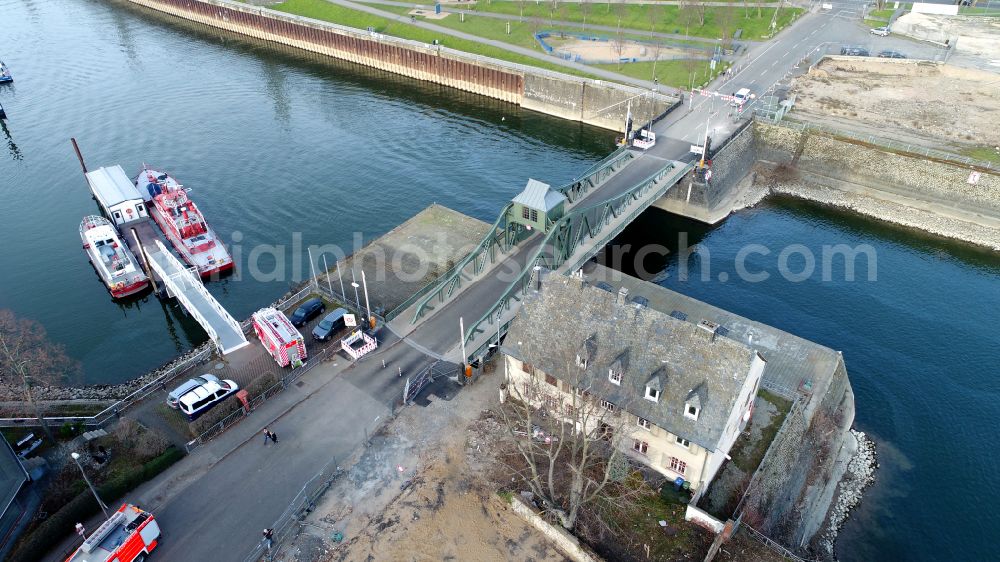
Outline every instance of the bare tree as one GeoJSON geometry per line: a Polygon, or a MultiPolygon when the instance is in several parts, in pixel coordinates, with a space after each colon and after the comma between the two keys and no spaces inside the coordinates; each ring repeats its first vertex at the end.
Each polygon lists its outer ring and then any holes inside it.
{"type": "Polygon", "coordinates": [[[757,10],[757,17],[759,20],[762,16],[762,6],[763,0],[754,0],[754,3],[757,10]]]}
{"type": "Polygon", "coordinates": [[[17,317],[11,310],[0,310],[0,380],[14,386],[21,386],[25,400],[41,423],[42,427],[50,441],[54,441],[53,435],[34,396],[33,388],[40,385],[53,386],[61,384],[79,372],[79,365],[67,356],[61,346],[48,341],[47,335],[41,324],[32,320],[17,317]]]}
{"type": "Polygon", "coordinates": [[[736,8],[729,6],[721,7],[716,10],[718,24],[720,29],[723,49],[729,49],[732,45],[732,39],[736,8]]]}
{"type": "Polygon", "coordinates": [[[646,12],[648,20],[650,24],[650,37],[652,38],[657,24],[661,19],[663,15],[663,6],[657,4],[646,5],[646,12]]]}
{"type": "Polygon", "coordinates": [[[703,27],[705,25],[707,9],[707,3],[701,0],[697,0],[692,3],[694,13],[695,13],[698,19],[699,26],[703,27]]]}
{"type": "Polygon", "coordinates": [[[544,509],[556,517],[564,528],[573,529],[583,508],[596,502],[608,505],[621,505],[640,491],[638,486],[620,485],[622,471],[629,472],[622,445],[632,435],[627,426],[634,425],[622,410],[623,405],[612,404],[590,396],[585,370],[567,357],[561,357],[554,362],[562,367],[556,375],[538,372],[528,364],[524,369],[534,376],[513,381],[508,377],[507,398],[498,408],[498,415],[519,463],[511,467],[533,494],[539,498],[544,509]]]}
{"type": "Polygon", "coordinates": [[[617,58],[617,68],[620,70],[622,62],[622,58],[626,48],[627,44],[624,33],[624,30],[619,26],[616,32],[614,40],[612,42],[612,46],[617,58]]]}
{"type": "Polygon", "coordinates": [[[680,23],[683,23],[685,31],[684,34],[688,35],[690,26],[696,18],[696,7],[694,4],[694,0],[680,0],[679,5],[679,19],[680,23]]]}
{"type": "Polygon", "coordinates": [[[656,68],[663,46],[661,42],[657,41],[653,47],[653,59],[652,72],[651,81],[657,81],[656,68]]]}
{"type": "Polygon", "coordinates": [[[580,0],[579,7],[581,13],[583,18],[583,29],[586,30],[587,18],[590,12],[592,7],[591,0],[580,0]]]}
{"type": "Polygon", "coordinates": [[[523,14],[526,1],[527,0],[517,0],[519,8],[519,16],[522,22],[524,16],[523,14]]]}
{"type": "Polygon", "coordinates": [[[617,26],[620,30],[623,18],[627,15],[628,11],[628,7],[623,0],[615,4],[615,13],[617,20],[617,26]]]}

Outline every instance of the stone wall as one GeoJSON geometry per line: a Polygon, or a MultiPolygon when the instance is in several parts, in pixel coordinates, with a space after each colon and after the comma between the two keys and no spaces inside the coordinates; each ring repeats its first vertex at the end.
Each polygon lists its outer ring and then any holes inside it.
{"type": "Polygon", "coordinates": [[[637,123],[663,113],[679,102],[675,98],[628,86],[587,79],[475,55],[442,47],[370,32],[227,0],[127,0],[132,3],[185,19],[254,38],[281,44],[413,78],[446,86],[515,104],[533,110],[618,131],[624,131],[626,100],[641,94],[632,104],[637,123]]]}
{"type": "MultiPolygon", "coordinates": [[[[742,520],[759,531],[793,550],[814,537],[802,535],[805,529],[815,530],[817,526],[806,523],[813,517],[814,499],[826,485],[837,485],[829,480],[836,473],[835,464],[844,439],[850,438],[850,430],[854,417],[854,399],[843,358],[839,356],[833,375],[823,385],[812,389],[811,395],[793,406],[753,480],[742,505],[742,520]]],[[[819,506],[821,519],[825,514],[828,505],[819,506]]]]}
{"type": "Polygon", "coordinates": [[[791,127],[757,122],[754,127],[758,143],[757,155],[760,159],[774,164],[793,163],[798,169],[809,173],[876,189],[889,194],[938,203],[972,213],[982,213],[984,209],[995,215],[1000,215],[1000,172],[982,170],[977,185],[967,183],[973,168],[958,163],[935,160],[923,156],[901,154],[863,143],[822,133],[799,130],[791,127]]]}
{"type": "Polygon", "coordinates": [[[753,122],[749,122],[710,152],[711,168],[711,178],[707,181],[703,181],[693,172],[680,183],[680,189],[673,189],[653,205],[661,209],[712,224],[717,223],[729,215],[739,194],[738,186],[750,171],[757,158],[757,143],[755,139],[753,122]]]}
{"type": "Polygon", "coordinates": [[[511,504],[513,511],[534,527],[557,546],[569,559],[575,562],[596,562],[600,559],[592,555],[584,549],[576,538],[562,528],[558,528],[548,523],[526,505],[518,497],[512,497],[511,504]]]}

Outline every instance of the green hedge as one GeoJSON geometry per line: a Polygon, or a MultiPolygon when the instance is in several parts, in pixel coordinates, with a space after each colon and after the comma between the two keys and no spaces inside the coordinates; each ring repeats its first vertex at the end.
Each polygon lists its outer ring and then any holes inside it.
{"type": "MultiPolygon", "coordinates": [[[[48,554],[56,541],[73,531],[76,523],[82,522],[99,513],[100,509],[89,488],[75,497],[36,527],[31,533],[23,539],[8,560],[12,562],[34,562],[42,559],[48,554]]],[[[98,487],[98,492],[104,501],[109,503],[109,508],[118,509],[117,500],[128,492],[162,472],[185,456],[185,451],[171,446],[161,455],[121,476],[98,487]]]]}

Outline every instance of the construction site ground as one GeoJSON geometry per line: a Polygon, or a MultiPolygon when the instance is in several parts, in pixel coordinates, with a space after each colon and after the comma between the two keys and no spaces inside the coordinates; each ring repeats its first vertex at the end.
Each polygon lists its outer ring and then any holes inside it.
{"type": "Polygon", "coordinates": [[[808,74],[796,79],[793,92],[797,96],[792,118],[912,144],[947,150],[963,154],[978,152],[978,158],[984,159],[983,152],[1000,146],[1000,99],[996,95],[1000,77],[997,73],[925,62],[886,60],[859,57],[851,60],[824,60],[808,74]]]}
{"type": "Polygon", "coordinates": [[[448,401],[435,400],[427,408],[406,408],[357,455],[303,523],[300,535],[283,549],[275,560],[294,562],[376,560],[420,561],[459,560],[496,561],[515,560],[560,561],[566,558],[537,531],[513,512],[484,474],[492,465],[492,454],[480,428],[483,411],[498,401],[499,374],[490,374],[448,401]],[[332,538],[335,532],[343,533],[343,542],[337,543],[332,538]]]}

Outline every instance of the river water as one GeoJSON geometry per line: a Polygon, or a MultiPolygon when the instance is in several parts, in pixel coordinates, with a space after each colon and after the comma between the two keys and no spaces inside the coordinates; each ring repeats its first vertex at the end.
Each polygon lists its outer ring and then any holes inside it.
{"type": "MultiPolygon", "coordinates": [[[[562,183],[609,151],[612,134],[445,89],[262,45],[151,15],[114,0],[0,0],[0,56],[14,69],[16,83],[0,88],[0,101],[10,114],[0,152],[0,306],[42,322],[52,338],[83,363],[87,383],[117,382],[134,376],[207,339],[201,329],[178,309],[149,298],[123,306],[113,303],[79,249],[79,218],[96,210],[67,139],[77,136],[89,166],[120,164],[133,175],[143,161],[167,168],[186,184],[218,233],[241,252],[240,270],[253,248],[270,243],[286,249],[285,264],[259,262],[261,271],[279,270],[270,282],[240,275],[207,286],[238,319],[274,299],[307,274],[299,244],[338,244],[350,252],[356,231],[369,241],[435,201],[489,222],[529,176],[562,183]]],[[[735,215],[717,227],[706,227],[651,211],[618,238],[623,243],[655,242],[676,251],[678,232],[709,251],[688,261],[689,280],[680,282],[677,253],[647,259],[644,270],[665,286],[843,351],[856,395],[858,427],[876,438],[882,461],[877,483],[841,534],[839,554],[843,560],[979,560],[995,558],[991,537],[1000,520],[992,508],[1000,499],[991,461],[997,442],[993,425],[1000,416],[1000,384],[994,374],[1000,340],[993,326],[1000,308],[1000,269],[996,255],[801,202],[780,200],[735,215]],[[859,265],[851,282],[833,260],[830,280],[822,280],[822,246],[870,244],[878,261],[871,267],[859,265]],[[816,256],[815,273],[798,282],[786,279],[803,270],[809,252],[816,256]],[[739,250],[752,241],[770,250],[738,261],[739,250]],[[737,261],[752,273],[769,273],[766,282],[740,280],[737,261]],[[790,243],[803,245],[791,254],[783,277],[780,254],[790,243]]]]}
{"type": "Polygon", "coordinates": [[[563,184],[612,149],[613,134],[443,88],[240,39],[144,11],[124,3],[101,0],[0,0],[0,57],[11,67],[16,82],[0,88],[0,101],[8,111],[7,150],[0,149],[0,238],[3,242],[0,305],[43,323],[52,338],[83,364],[86,383],[116,383],[148,371],[206,339],[204,331],[178,308],[150,297],[121,306],[113,302],[85,258],[77,232],[81,217],[96,211],[68,138],[77,137],[89,168],[120,163],[131,177],[145,162],[168,169],[185,184],[215,230],[233,250],[241,276],[207,284],[210,290],[238,320],[273,301],[308,274],[305,246],[332,244],[352,252],[357,232],[366,241],[384,233],[435,201],[492,223],[498,209],[532,177],[563,184]],[[258,252],[264,245],[276,245],[276,252],[258,252]]]}

